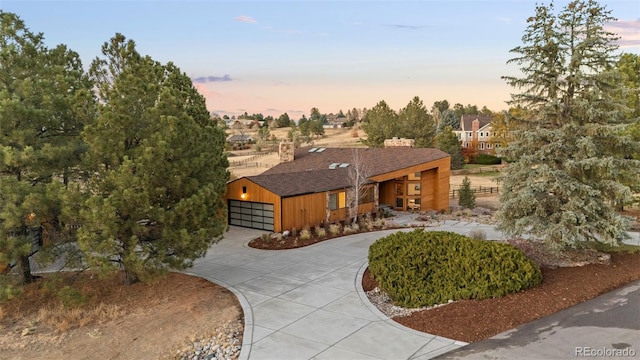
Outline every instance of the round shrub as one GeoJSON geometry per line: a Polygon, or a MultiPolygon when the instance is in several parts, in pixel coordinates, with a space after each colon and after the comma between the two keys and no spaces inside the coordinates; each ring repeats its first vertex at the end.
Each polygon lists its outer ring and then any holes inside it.
{"type": "Polygon", "coordinates": [[[406,307],[422,307],[445,303],[450,300],[471,299],[482,299],[500,297],[515,292],[540,285],[543,278],[539,268],[519,250],[508,244],[473,239],[456,233],[437,231],[430,232],[419,229],[411,232],[398,232],[378,240],[369,249],[369,269],[381,288],[389,294],[396,304],[406,307]]]}
{"type": "Polygon", "coordinates": [[[475,162],[476,164],[485,165],[489,165],[500,164],[501,162],[501,158],[492,155],[486,154],[480,154],[476,157],[475,162]]]}

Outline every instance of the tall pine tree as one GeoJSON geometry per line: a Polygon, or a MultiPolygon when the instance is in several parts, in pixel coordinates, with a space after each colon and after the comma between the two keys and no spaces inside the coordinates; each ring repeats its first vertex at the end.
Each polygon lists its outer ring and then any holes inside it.
{"type": "Polygon", "coordinates": [[[83,213],[83,225],[79,232],[79,245],[86,252],[89,264],[105,270],[124,269],[126,283],[130,284],[169,269],[183,269],[190,266],[195,259],[204,255],[211,244],[220,239],[227,227],[226,208],[223,199],[229,174],[227,170],[228,162],[223,152],[225,137],[223,132],[211,119],[203,98],[194,88],[189,78],[171,63],[164,66],[137,52],[133,41],[118,34],[102,47],[104,57],[96,59],[91,66],[90,73],[96,82],[99,93],[100,105],[96,121],[86,127],[83,136],[88,145],[87,162],[90,168],[87,184],[88,196],[83,213]]]}
{"type": "Polygon", "coordinates": [[[619,100],[622,83],[613,66],[616,60],[616,36],[606,31],[604,26],[614,20],[608,10],[591,0],[579,0],[570,3],[556,15],[552,5],[538,5],[534,16],[528,19],[529,24],[522,38],[524,44],[511,50],[517,56],[508,62],[518,64],[523,75],[504,77],[509,84],[520,91],[512,95],[511,105],[522,107],[525,116],[517,119],[524,128],[514,133],[514,140],[500,154],[513,161],[502,173],[501,208],[499,214],[500,228],[508,234],[517,235],[528,232],[547,241],[553,247],[578,246],[582,241],[593,240],[614,244],[625,236],[625,221],[614,211],[613,204],[630,200],[631,193],[625,183],[639,180],[638,162],[624,157],[639,146],[627,136],[620,136],[620,130],[626,126],[624,117],[625,107],[619,100]]]}
{"type": "MultiPolygon", "coordinates": [[[[61,220],[65,211],[63,201],[70,179],[76,171],[83,148],[79,135],[84,123],[93,115],[93,97],[91,93],[91,84],[83,69],[78,55],[61,45],[49,50],[43,43],[43,34],[33,34],[20,18],[11,13],[0,12],[0,235],[0,270],[11,264],[16,268],[21,284],[32,280],[29,257],[37,250],[33,243],[39,240],[43,223],[53,230],[58,230],[62,227],[61,220]]],[[[3,291],[9,287],[0,286],[3,291]]]]}

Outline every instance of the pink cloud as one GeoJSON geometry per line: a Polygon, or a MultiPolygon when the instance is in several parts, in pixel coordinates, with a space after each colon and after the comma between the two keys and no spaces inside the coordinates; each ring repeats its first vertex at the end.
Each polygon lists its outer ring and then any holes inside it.
{"type": "Polygon", "coordinates": [[[629,47],[640,46],[640,20],[619,20],[608,24],[606,30],[616,34],[621,38],[617,42],[620,47],[629,47]]]}

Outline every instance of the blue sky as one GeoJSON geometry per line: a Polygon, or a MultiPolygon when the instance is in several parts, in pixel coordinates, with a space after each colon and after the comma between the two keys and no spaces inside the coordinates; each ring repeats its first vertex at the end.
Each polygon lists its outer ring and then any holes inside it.
{"type": "MultiPolygon", "coordinates": [[[[509,50],[520,44],[527,18],[534,14],[535,1],[522,0],[502,1],[304,1],[177,1],[126,0],[112,1],[56,1],[0,0],[0,10],[17,13],[32,31],[44,33],[46,44],[52,47],[62,42],[79,53],[86,68],[100,52],[101,45],[118,32],[135,41],[139,52],[164,63],[172,61],[193,79],[196,86],[206,98],[209,110],[221,114],[260,113],[277,116],[284,112],[296,119],[316,106],[323,114],[354,108],[370,108],[383,99],[397,111],[418,95],[429,109],[435,101],[446,99],[450,102],[486,106],[495,111],[508,108],[505,103],[512,91],[499,76],[516,74],[518,69],[505,63],[511,57],[509,50]]],[[[601,1],[619,21],[612,30],[622,36],[623,51],[640,54],[640,3],[636,0],[601,1]]],[[[556,10],[566,2],[556,1],[556,10]]]]}

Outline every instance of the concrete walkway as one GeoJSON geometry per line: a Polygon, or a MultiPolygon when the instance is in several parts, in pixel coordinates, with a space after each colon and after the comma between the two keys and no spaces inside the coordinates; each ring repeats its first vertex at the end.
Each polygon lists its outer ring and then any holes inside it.
{"type": "MultiPolygon", "coordinates": [[[[244,310],[245,328],[240,359],[273,359],[286,360],[325,359],[429,359],[463,347],[466,343],[415,331],[397,324],[376,309],[368,300],[361,287],[362,274],[366,268],[368,248],[377,239],[400,230],[391,230],[351,235],[298,249],[274,251],[251,249],[246,244],[252,239],[260,236],[264,231],[232,227],[223,240],[210,248],[206,257],[198,260],[189,272],[224,286],[237,296],[244,310]]],[[[472,229],[484,230],[488,239],[502,239],[503,235],[491,226],[455,221],[443,221],[426,229],[452,231],[467,235],[472,229]]],[[[400,215],[393,220],[400,224],[413,221],[408,215],[400,215]]]]}

